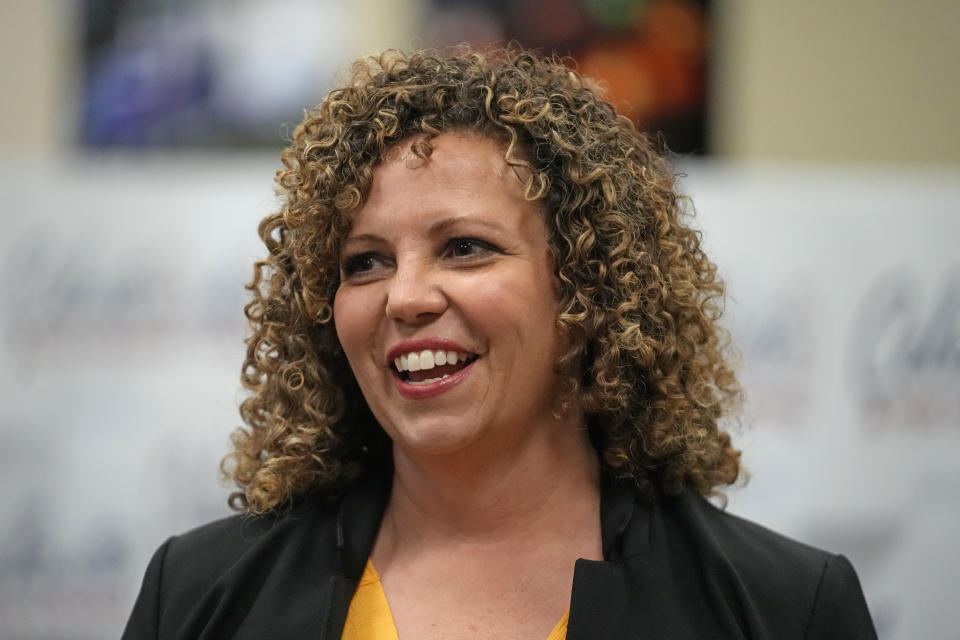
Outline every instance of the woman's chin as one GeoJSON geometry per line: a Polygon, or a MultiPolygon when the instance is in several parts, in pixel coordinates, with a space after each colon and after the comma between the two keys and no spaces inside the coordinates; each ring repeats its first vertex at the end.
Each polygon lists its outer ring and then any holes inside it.
{"type": "Polygon", "coordinates": [[[427,456],[432,457],[458,454],[469,448],[479,440],[479,434],[475,426],[459,428],[452,426],[450,422],[436,425],[419,425],[415,428],[407,428],[390,433],[394,444],[394,448],[409,457],[418,457],[427,456]]]}

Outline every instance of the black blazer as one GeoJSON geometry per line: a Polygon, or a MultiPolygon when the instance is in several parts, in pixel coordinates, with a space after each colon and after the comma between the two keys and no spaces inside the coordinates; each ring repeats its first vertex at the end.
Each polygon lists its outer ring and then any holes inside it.
{"type": "MultiPolygon", "coordinates": [[[[650,504],[637,498],[629,487],[605,479],[600,513],[605,561],[576,561],[567,636],[568,640],[643,638],[647,639],[860,640],[877,638],[855,571],[843,556],[827,554],[721,511],[691,491],[650,504]]],[[[317,497],[307,497],[286,514],[267,518],[236,516],[208,524],[166,541],[153,556],[123,636],[125,640],[146,639],[307,638],[339,640],[349,605],[377,531],[389,493],[390,477],[369,478],[350,489],[342,500],[330,505],[317,497]]]]}

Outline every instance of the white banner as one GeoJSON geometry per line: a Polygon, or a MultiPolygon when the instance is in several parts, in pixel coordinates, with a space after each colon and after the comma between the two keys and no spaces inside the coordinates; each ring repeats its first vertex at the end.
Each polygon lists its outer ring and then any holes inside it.
{"type": "MultiPolygon", "coordinates": [[[[255,231],[260,218],[275,207],[271,184],[276,158],[210,155],[166,158],[70,157],[48,165],[5,162],[0,177],[4,233],[0,237],[0,319],[2,403],[0,407],[0,508],[0,636],[25,638],[118,636],[151,552],[168,535],[228,513],[217,467],[236,425],[245,324],[241,313],[253,261],[262,253],[255,231]]],[[[960,171],[785,167],[757,169],[691,164],[682,186],[694,197],[706,248],[729,283],[727,323],[744,355],[742,374],[748,400],[736,436],[752,478],[746,488],[729,490],[730,510],[810,543],[849,555],[858,569],[881,636],[889,639],[960,638],[960,615],[953,603],[960,594],[960,519],[956,495],[960,480],[960,171]]]]}

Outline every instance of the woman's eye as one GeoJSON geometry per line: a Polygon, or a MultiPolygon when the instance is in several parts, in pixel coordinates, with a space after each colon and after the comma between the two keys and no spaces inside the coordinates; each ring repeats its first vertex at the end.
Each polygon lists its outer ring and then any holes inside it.
{"type": "Polygon", "coordinates": [[[361,253],[347,258],[341,262],[341,270],[344,277],[349,278],[355,276],[363,275],[374,271],[382,264],[383,259],[375,253],[361,253]]]}
{"type": "Polygon", "coordinates": [[[447,254],[452,258],[477,257],[485,255],[498,250],[494,246],[488,243],[477,239],[469,238],[455,238],[448,243],[447,248],[447,254]]]}

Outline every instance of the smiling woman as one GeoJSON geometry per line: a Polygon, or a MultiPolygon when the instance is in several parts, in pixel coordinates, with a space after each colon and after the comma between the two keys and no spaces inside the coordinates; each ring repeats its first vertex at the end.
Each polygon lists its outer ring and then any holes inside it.
{"type": "Polygon", "coordinates": [[[394,458],[445,451],[447,464],[476,466],[478,473],[490,463],[474,454],[477,445],[494,438],[488,451],[512,450],[537,430],[583,439],[582,417],[572,412],[560,428],[550,406],[560,390],[554,367],[560,352],[560,337],[556,322],[559,300],[542,208],[524,198],[520,181],[503,160],[503,145],[476,134],[444,133],[432,140],[430,157],[424,162],[410,151],[411,140],[401,142],[402,155],[376,168],[368,198],[355,215],[341,252],[341,281],[334,300],[334,319],[338,336],[367,404],[394,444],[394,458]],[[437,370],[435,353],[443,359],[442,370],[437,370]],[[446,364],[446,351],[454,355],[454,363],[446,364]],[[391,366],[398,357],[402,366],[391,366]]]}
{"type": "Polygon", "coordinates": [[[845,558],[807,547],[725,513],[704,499],[739,476],[739,455],[719,422],[734,410],[740,389],[724,354],[725,336],[717,324],[724,289],[684,211],[667,163],[647,137],[600,99],[594,85],[558,62],[506,49],[488,54],[389,53],[357,64],[347,85],[331,92],[298,128],[276,179],[283,207],[260,224],[269,256],[258,263],[246,312],[252,328],[242,378],[250,394],[240,408],[248,427],[237,432],[224,468],[239,486],[231,501],[244,514],[168,539],[152,560],[124,637],[519,638],[875,638],[855,573],[845,558]]]}

